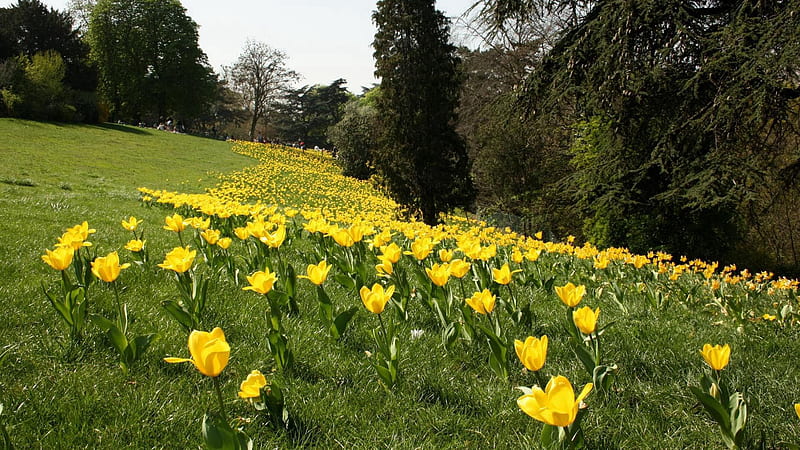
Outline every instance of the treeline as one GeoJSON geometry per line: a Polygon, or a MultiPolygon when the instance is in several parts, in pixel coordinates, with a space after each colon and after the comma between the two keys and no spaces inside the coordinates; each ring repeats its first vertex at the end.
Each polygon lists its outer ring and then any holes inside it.
{"type": "MultiPolygon", "coordinates": [[[[800,207],[798,203],[800,159],[800,0],[780,0],[771,2],[648,0],[483,0],[471,9],[470,25],[484,40],[480,51],[460,49],[460,104],[452,121],[467,144],[475,201],[462,205],[492,223],[530,233],[542,230],[557,238],[572,235],[600,246],[625,246],[636,252],[663,250],[674,254],[796,275],[800,272],[800,207]]],[[[332,129],[347,174],[384,180],[394,176],[381,159],[387,145],[386,106],[380,102],[387,84],[385,75],[379,90],[346,105],[344,120],[332,129]]],[[[397,36],[394,48],[414,48],[397,36]]],[[[430,150],[415,154],[431,164],[430,150]]],[[[380,29],[375,44],[379,63],[380,29]]],[[[395,62],[401,56],[386,53],[395,62]]]]}
{"type": "Polygon", "coordinates": [[[291,87],[299,76],[285,66],[286,55],[260,42],[248,41],[237,61],[216,74],[198,43],[198,27],[179,0],[71,0],[69,11],[57,11],[36,0],[18,0],[16,4],[0,9],[0,116],[71,122],[121,122],[208,135],[221,138],[258,139],[325,147],[331,146],[327,139],[327,128],[341,119],[340,107],[354,96],[345,89],[346,80],[335,80],[329,85],[291,87]]]}

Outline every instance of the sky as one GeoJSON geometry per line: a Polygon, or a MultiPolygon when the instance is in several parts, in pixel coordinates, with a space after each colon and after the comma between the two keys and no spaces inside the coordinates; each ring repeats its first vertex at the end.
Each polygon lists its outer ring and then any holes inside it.
{"type": "MultiPolygon", "coordinates": [[[[247,39],[260,41],[287,54],[287,66],[303,76],[296,85],[329,84],[340,77],[347,80],[347,89],[359,95],[364,87],[369,87],[377,81],[374,77],[374,62],[371,45],[376,30],[370,17],[376,6],[376,0],[225,0],[221,1],[201,0],[182,0],[188,14],[199,26],[199,42],[215,72],[222,73],[222,66],[232,65],[242,50],[247,39]]],[[[475,0],[438,0],[435,5],[449,17],[460,17],[475,0]]],[[[70,0],[41,0],[45,4],[59,10],[66,10],[70,0]]],[[[0,8],[16,4],[17,0],[0,0],[0,8]]],[[[464,36],[455,25],[451,32],[455,36],[464,36]]]]}

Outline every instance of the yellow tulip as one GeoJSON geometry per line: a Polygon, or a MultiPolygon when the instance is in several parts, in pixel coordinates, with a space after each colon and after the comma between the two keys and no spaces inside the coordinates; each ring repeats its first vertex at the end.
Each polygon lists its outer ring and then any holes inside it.
{"type": "Polygon", "coordinates": [[[715,370],[722,370],[728,365],[731,351],[730,347],[727,343],[723,346],[717,345],[712,346],[706,343],[701,351],[701,354],[706,363],[715,370]]]}
{"type": "Polygon", "coordinates": [[[400,259],[402,255],[402,250],[396,243],[392,243],[386,246],[380,247],[382,254],[381,259],[386,260],[395,265],[400,259]]]}
{"type": "Polygon", "coordinates": [[[234,229],[234,234],[241,240],[246,240],[250,235],[250,231],[245,227],[238,227],[234,229]]]}
{"type": "Polygon", "coordinates": [[[575,286],[573,283],[569,282],[565,286],[555,287],[555,291],[564,304],[570,307],[574,307],[579,304],[585,294],[586,290],[584,285],[575,286]]]}
{"type": "Polygon", "coordinates": [[[322,260],[318,265],[310,264],[307,267],[307,276],[301,275],[297,278],[302,278],[310,280],[313,284],[318,285],[322,285],[327,278],[329,272],[332,266],[328,265],[326,261],[322,260]]]}
{"type": "Polygon", "coordinates": [[[146,240],[131,240],[125,245],[125,249],[135,253],[143,250],[146,243],[146,240]]]}
{"type": "Polygon", "coordinates": [[[73,229],[69,229],[59,238],[59,242],[56,247],[69,247],[75,251],[79,250],[81,247],[85,247],[92,246],[91,242],[86,241],[85,233],[80,230],[75,230],[73,226],[73,229]]]}
{"type": "Polygon", "coordinates": [[[795,411],[799,419],[800,417],[800,403],[795,403],[797,404],[794,404],[795,411]]]}
{"type": "Polygon", "coordinates": [[[537,371],[541,369],[545,363],[548,345],[548,339],[546,335],[540,338],[536,338],[531,336],[527,337],[525,341],[515,340],[514,343],[516,354],[525,367],[531,371],[537,371]]]}
{"type": "Polygon", "coordinates": [[[263,271],[259,271],[247,277],[248,282],[252,285],[242,288],[244,290],[251,290],[261,294],[268,294],[272,289],[277,277],[275,273],[271,272],[268,267],[263,271]]]}
{"type": "Polygon", "coordinates": [[[418,260],[422,261],[432,252],[434,244],[431,242],[430,238],[420,238],[411,243],[411,251],[405,253],[415,256],[418,260]]]}
{"type": "Polygon", "coordinates": [[[477,292],[471,297],[466,300],[467,304],[480,314],[487,314],[492,312],[496,303],[496,298],[488,289],[484,289],[483,291],[477,292]]]}
{"type": "Polygon", "coordinates": [[[544,392],[539,386],[534,386],[531,393],[518,398],[517,403],[521,410],[535,419],[552,426],[565,427],[573,423],[576,417],[582,401],[591,391],[593,387],[593,383],[587,383],[578,397],[575,398],[573,387],[567,378],[559,375],[550,379],[544,392]]]}
{"type": "Polygon", "coordinates": [[[210,218],[203,219],[202,217],[191,217],[193,218],[188,218],[184,221],[186,225],[188,225],[196,229],[207,230],[210,226],[210,218]]]}
{"type": "Polygon", "coordinates": [[[471,264],[461,259],[455,259],[450,262],[450,268],[452,276],[460,279],[466,275],[469,271],[471,267],[471,264]]]}
{"type": "Polygon", "coordinates": [[[110,253],[105,257],[99,257],[91,262],[91,271],[96,277],[106,282],[112,282],[117,279],[122,269],[130,267],[129,263],[119,265],[119,258],[116,251],[110,253]]]}
{"type": "Polygon", "coordinates": [[[129,216],[131,217],[127,220],[129,221],[123,220],[122,219],[121,224],[124,229],[130,231],[135,231],[139,225],[143,222],[143,220],[139,220],[133,216],[129,216]]]}
{"type": "Polygon", "coordinates": [[[286,230],[285,226],[279,226],[275,232],[271,233],[267,233],[260,238],[261,242],[267,245],[271,248],[279,248],[285,240],[286,236],[286,230]]]}
{"type": "Polygon", "coordinates": [[[62,247],[56,247],[54,251],[46,250],[46,254],[41,256],[42,260],[52,268],[61,271],[66,270],[70,265],[73,259],[74,251],[72,247],[66,246],[62,247]]]}
{"type": "Polygon", "coordinates": [[[164,229],[176,232],[180,232],[184,231],[186,227],[186,223],[181,215],[177,214],[172,215],[174,216],[169,216],[165,218],[165,224],[164,229]]]}
{"type": "Polygon", "coordinates": [[[524,259],[523,255],[519,249],[518,248],[514,248],[512,252],[511,258],[514,263],[518,264],[522,263],[523,259],[524,259]]]}
{"type": "Polygon", "coordinates": [[[261,396],[261,389],[267,385],[267,382],[263,374],[257,370],[253,370],[240,385],[240,390],[238,394],[239,397],[244,399],[257,398],[261,396]]]}
{"type": "Polygon", "coordinates": [[[386,275],[389,276],[393,274],[393,264],[389,261],[380,257],[379,259],[381,263],[375,266],[377,274],[380,276],[386,275]]]}
{"type": "Polygon", "coordinates": [[[192,265],[197,252],[195,250],[191,250],[187,247],[176,247],[165,256],[165,261],[157,266],[161,268],[174,271],[178,273],[183,273],[189,270],[192,265]]]}
{"type": "Polygon", "coordinates": [[[492,268],[493,280],[497,283],[503,285],[508,285],[512,281],[512,277],[514,273],[522,272],[518,270],[511,271],[507,263],[505,263],[500,269],[492,268]]]}
{"type": "Polygon", "coordinates": [[[450,268],[448,264],[440,264],[442,265],[438,264],[434,264],[432,268],[426,268],[425,270],[428,276],[432,281],[436,285],[442,287],[446,284],[449,279],[450,275],[450,268]]]}
{"type": "Polygon", "coordinates": [[[224,238],[220,238],[217,242],[217,246],[223,249],[224,250],[229,248],[232,242],[232,239],[228,237],[222,237],[224,238]]]}
{"type": "Polygon", "coordinates": [[[363,303],[368,310],[376,314],[382,313],[385,308],[386,303],[390,300],[395,290],[395,286],[390,286],[385,290],[379,283],[375,283],[371,290],[365,286],[362,286],[360,290],[360,295],[363,303]]]}
{"type": "Polygon", "coordinates": [[[218,376],[228,363],[230,354],[230,347],[225,338],[223,331],[218,326],[209,332],[194,330],[191,333],[188,340],[188,345],[192,359],[168,357],[163,359],[169,363],[173,363],[192,362],[201,373],[207,376],[214,377],[218,376]]]}
{"type": "Polygon", "coordinates": [[[524,255],[525,259],[532,262],[537,260],[539,258],[540,254],[540,250],[533,249],[529,249],[524,255]]]}
{"type": "Polygon", "coordinates": [[[215,245],[219,240],[221,235],[220,231],[208,228],[199,234],[207,243],[211,245],[215,245]]]}
{"type": "Polygon", "coordinates": [[[439,258],[442,262],[446,263],[450,262],[453,258],[454,254],[454,250],[444,249],[440,249],[438,253],[439,258]]]}
{"type": "Polygon", "coordinates": [[[580,331],[584,334],[588,335],[594,332],[596,328],[596,323],[600,312],[600,308],[597,308],[594,312],[589,306],[585,306],[572,312],[574,324],[580,329],[580,331]]]}

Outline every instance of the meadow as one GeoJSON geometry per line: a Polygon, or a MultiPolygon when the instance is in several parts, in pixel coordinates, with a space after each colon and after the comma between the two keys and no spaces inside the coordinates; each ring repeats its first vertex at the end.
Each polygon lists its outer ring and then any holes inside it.
{"type": "Polygon", "coordinates": [[[575,243],[567,236],[523,236],[455,215],[435,229],[404,218],[394,203],[368,184],[341,177],[331,158],[311,151],[237,142],[223,142],[119,125],[77,126],[2,119],[0,123],[0,203],[4,220],[0,221],[0,292],[5,303],[0,335],[0,442],[19,448],[202,448],[202,417],[224,410],[225,420],[251,438],[255,448],[541,448],[543,425],[517,406],[525,387],[542,386],[558,374],[570,380],[576,394],[593,382],[579,409],[579,437],[585,448],[725,448],[726,442],[708,406],[691,388],[717,398],[719,389],[746,406],[746,419],[735,443],[744,448],[789,448],[800,441],[800,394],[796,281],[657,252],[645,255],[575,243]],[[163,358],[190,358],[187,340],[192,329],[209,331],[219,327],[231,352],[221,360],[174,365],[163,358]],[[76,332],[53,306],[80,285],[86,310],[84,327],[76,332]],[[60,240],[75,247],[72,262],[60,272],[42,259],[60,240]],[[87,269],[114,251],[124,265],[109,283],[87,269]],[[730,345],[730,361],[713,371],[700,353],[705,344],[730,345]],[[513,341],[530,337],[548,337],[546,356],[532,349],[525,367],[513,341]],[[256,390],[257,399],[242,399],[242,384],[253,370],[260,370],[272,391],[256,390]],[[128,339],[147,336],[135,357],[118,350],[112,324],[128,339]],[[176,247],[195,252],[189,263],[174,252],[176,247]],[[375,284],[393,292],[384,299],[373,293],[375,284]],[[142,250],[132,252],[131,240],[145,241],[142,250]],[[323,278],[317,265],[323,260],[330,268],[323,278]],[[720,388],[701,385],[704,374],[720,388]],[[70,241],[70,229],[84,235],[70,241]],[[216,377],[200,373],[213,366],[216,377]]]}

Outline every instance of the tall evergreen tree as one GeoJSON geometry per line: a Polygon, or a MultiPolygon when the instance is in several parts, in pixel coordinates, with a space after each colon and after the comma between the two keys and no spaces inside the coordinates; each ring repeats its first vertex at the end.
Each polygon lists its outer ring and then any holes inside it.
{"type": "Polygon", "coordinates": [[[473,196],[473,188],[469,177],[470,167],[465,145],[454,129],[459,90],[458,59],[455,47],[449,43],[449,21],[435,6],[433,0],[380,0],[372,18],[378,28],[373,45],[376,62],[376,76],[381,79],[381,95],[378,99],[378,110],[386,125],[381,144],[374,155],[376,168],[392,194],[398,202],[420,212],[424,221],[429,224],[438,223],[439,213],[460,206],[468,206],[473,196]]]}

